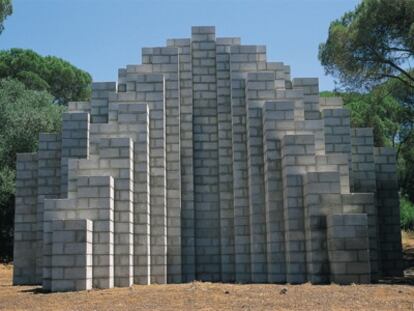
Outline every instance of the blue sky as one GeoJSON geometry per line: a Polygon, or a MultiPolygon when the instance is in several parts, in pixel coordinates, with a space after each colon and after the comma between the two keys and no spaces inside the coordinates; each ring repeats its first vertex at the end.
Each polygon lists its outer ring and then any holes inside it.
{"type": "Polygon", "coordinates": [[[320,77],[320,90],[330,90],[334,88],[333,78],[325,76],[317,57],[318,45],[326,39],[330,22],[358,5],[358,0],[198,0],[24,0],[13,0],[14,12],[6,21],[5,30],[0,36],[0,50],[14,47],[29,48],[43,55],[54,55],[67,60],[92,74],[94,81],[115,81],[117,77],[117,69],[126,65],[141,63],[141,47],[164,46],[166,38],[175,38],[190,37],[191,25],[216,25],[216,36],[241,36],[243,44],[267,44],[267,60],[278,61],[291,65],[292,77],[320,77]]]}

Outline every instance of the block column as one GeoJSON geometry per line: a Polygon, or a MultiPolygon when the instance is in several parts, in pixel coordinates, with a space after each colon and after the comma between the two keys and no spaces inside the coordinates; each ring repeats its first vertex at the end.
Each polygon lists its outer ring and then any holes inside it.
{"type": "Polygon", "coordinates": [[[149,111],[148,104],[124,103],[118,105],[117,118],[121,128],[126,130],[120,130],[120,135],[130,136],[134,142],[134,197],[133,201],[134,219],[134,284],[150,284],[150,162],[149,111]]]}
{"type": "Polygon", "coordinates": [[[137,99],[145,101],[148,105],[149,109],[150,129],[150,202],[151,226],[151,283],[157,283],[162,284],[167,283],[167,221],[166,198],[166,164],[165,103],[165,80],[163,74],[154,73],[149,74],[141,74],[137,76],[136,88],[137,92],[137,99]]]}
{"type": "Polygon", "coordinates": [[[324,155],[316,155],[316,167],[317,171],[336,171],[340,173],[341,189],[341,193],[346,194],[350,193],[350,155],[343,153],[332,153],[324,155]]]}
{"type": "Polygon", "coordinates": [[[93,257],[92,264],[93,262],[92,275],[94,288],[113,288],[114,284],[114,179],[110,176],[80,176],[77,180],[77,216],[92,219],[94,224],[93,237],[93,245],[92,249],[93,257]]]}
{"type": "Polygon", "coordinates": [[[305,120],[320,120],[319,97],[319,82],[318,78],[293,78],[292,83],[293,89],[302,89],[304,96],[304,116],[305,120]]]}
{"type": "Polygon", "coordinates": [[[251,281],[250,237],[249,194],[247,147],[247,123],[246,82],[247,72],[254,72],[266,69],[266,50],[264,46],[253,46],[235,45],[230,48],[230,69],[231,79],[230,86],[232,125],[233,157],[233,182],[234,228],[235,276],[236,282],[246,283],[251,281]]]}
{"type": "Polygon", "coordinates": [[[307,281],[306,269],[305,222],[303,195],[303,175],[315,162],[315,140],[314,135],[285,135],[282,140],[282,146],[281,150],[282,158],[283,190],[283,198],[285,231],[286,269],[288,283],[303,283],[307,281]]]}
{"type": "Polygon", "coordinates": [[[262,112],[261,108],[248,108],[247,115],[248,158],[249,194],[250,235],[251,277],[252,282],[261,283],[266,282],[268,277],[267,272],[267,238],[266,234],[267,230],[266,221],[265,198],[264,171],[262,129],[262,112]]]}
{"type": "Polygon", "coordinates": [[[16,183],[15,204],[14,225],[13,278],[13,285],[28,285],[37,283],[36,272],[36,257],[37,237],[37,215],[36,211],[37,201],[37,179],[38,168],[37,153],[17,153],[16,170],[16,183]]]}
{"type": "Polygon", "coordinates": [[[322,115],[324,123],[325,149],[326,156],[330,155],[329,159],[331,163],[333,159],[332,155],[336,156],[339,153],[345,154],[348,159],[348,173],[341,178],[342,189],[343,193],[350,193],[350,174],[352,171],[352,161],[351,138],[350,110],[341,108],[334,109],[326,108],[322,110],[322,115]]]}
{"type": "MultiPolygon", "coordinates": [[[[98,155],[91,159],[71,159],[69,162],[70,198],[77,198],[77,189],[76,184],[78,176],[103,175],[110,175],[114,177],[115,196],[114,211],[114,286],[125,287],[132,285],[133,281],[133,220],[134,162],[134,152],[132,140],[129,138],[100,138],[98,141],[98,155]]],[[[93,191],[97,191],[96,186],[93,191]]],[[[92,191],[90,195],[95,195],[92,191]]]]}
{"type": "Polygon", "coordinates": [[[374,148],[375,160],[377,199],[378,216],[379,234],[378,238],[380,242],[380,255],[382,266],[382,272],[384,276],[401,276],[403,269],[401,242],[400,217],[399,201],[396,158],[396,151],[390,148],[381,147],[379,148],[374,148]]]}
{"type": "Polygon", "coordinates": [[[164,74],[165,80],[165,108],[166,162],[166,176],[167,224],[167,263],[168,283],[178,283],[182,281],[181,264],[181,193],[180,146],[180,91],[179,68],[179,57],[178,48],[172,47],[155,47],[151,48],[142,48],[143,65],[152,64],[152,72],[164,74]]]}
{"type": "Polygon", "coordinates": [[[266,282],[268,278],[267,271],[267,249],[265,196],[264,173],[262,114],[262,107],[266,100],[270,100],[275,99],[275,76],[274,72],[247,73],[246,92],[247,114],[246,130],[247,136],[247,142],[249,205],[250,233],[250,245],[252,281],[261,283],[266,282]]]}
{"type": "Polygon", "coordinates": [[[193,103],[191,43],[191,39],[168,39],[166,45],[177,47],[179,52],[180,105],[180,157],[181,161],[180,165],[181,169],[181,219],[182,273],[183,281],[191,281],[195,279],[195,218],[194,203],[193,146],[193,103]]]}
{"type": "Polygon", "coordinates": [[[221,280],[225,282],[230,282],[234,281],[234,272],[235,268],[234,259],[234,214],[233,193],[232,138],[232,122],[231,109],[230,86],[230,46],[240,44],[240,38],[217,38],[216,43],[216,58],[217,96],[218,130],[219,182],[220,208],[220,222],[221,270],[221,280]]]}
{"type": "Polygon", "coordinates": [[[351,186],[352,192],[376,192],[375,172],[374,151],[373,132],[372,128],[352,128],[351,131],[352,155],[352,173],[351,186]]]}
{"type": "Polygon", "coordinates": [[[330,264],[331,281],[340,284],[363,283],[370,283],[370,269],[368,241],[367,218],[366,214],[332,214],[327,217],[327,242],[330,264]]]}
{"type": "Polygon", "coordinates": [[[328,253],[326,245],[327,236],[326,235],[326,216],[333,213],[341,213],[342,209],[340,189],[340,177],[337,171],[331,172],[309,172],[304,175],[304,197],[305,219],[306,252],[307,270],[307,280],[315,284],[329,282],[329,266],[328,253]]]}
{"type": "Polygon", "coordinates": [[[325,149],[326,153],[345,153],[351,156],[351,139],[350,116],[350,111],[347,109],[341,109],[323,109],[322,112],[324,123],[325,145],[325,149]]]}
{"type": "Polygon", "coordinates": [[[45,199],[58,198],[61,192],[61,144],[62,140],[60,134],[40,133],[39,137],[38,164],[38,170],[37,174],[38,178],[37,199],[37,216],[36,223],[37,221],[36,270],[36,280],[38,284],[42,283],[43,275],[43,268],[44,264],[43,259],[43,244],[44,210],[44,203],[45,199]]]}
{"type": "Polygon", "coordinates": [[[194,177],[195,222],[196,252],[196,277],[201,280],[212,281],[219,281],[221,277],[220,264],[221,257],[220,252],[220,229],[218,180],[218,134],[217,111],[216,58],[215,27],[192,27],[192,62],[193,84],[193,119],[194,177]]]}
{"type": "Polygon", "coordinates": [[[245,79],[236,79],[234,74],[232,74],[231,86],[232,124],[233,160],[232,158],[233,168],[233,193],[234,215],[234,238],[235,282],[248,283],[251,279],[250,254],[250,241],[248,183],[248,176],[246,136],[246,115],[245,90],[245,79]]]}
{"type": "Polygon", "coordinates": [[[92,254],[93,232],[93,222],[87,219],[81,220],[56,220],[52,222],[53,233],[52,244],[52,285],[51,289],[53,292],[62,291],[69,291],[90,290],[92,287],[92,254]]]}
{"type": "Polygon", "coordinates": [[[273,282],[282,283],[286,282],[285,240],[285,228],[284,219],[283,196],[282,163],[281,148],[281,140],[288,131],[293,131],[295,127],[295,103],[292,101],[266,101],[263,107],[263,139],[265,198],[267,237],[268,282],[273,282]]]}
{"type": "Polygon", "coordinates": [[[63,198],[67,197],[68,187],[68,158],[87,158],[89,154],[89,120],[90,122],[89,113],[79,112],[71,112],[69,113],[64,113],[62,117],[62,131],[61,154],[61,174],[60,187],[61,185],[60,196],[63,198]]]}
{"type": "MultiPolygon", "coordinates": [[[[374,147],[373,128],[353,128],[351,131],[352,155],[351,190],[358,193],[370,192],[375,193],[376,191],[376,177],[374,157],[374,147]]],[[[380,245],[379,239],[378,214],[377,205],[373,204],[371,209],[367,211],[368,215],[368,221],[370,245],[371,271],[371,275],[374,281],[378,278],[378,273],[381,269],[379,263],[381,262],[379,249],[380,245]]]]}
{"type": "Polygon", "coordinates": [[[90,106],[91,119],[91,123],[108,123],[108,109],[109,103],[108,99],[110,93],[116,92],[116,82],[96,82],[92,84],[92,92],[90,106]]]}
{"type": "MultiPolygon", "coordinates": [[[[44,204],[43,217],[44,219],[42,235],[42,289],[48,291],[52,290],[52,281],[54,276],[52,275],[53,261],[52,263],[53,255],[53,221],[57,220],[74,219],[76,216],[76,200],[72,199],[45,199],[44,204]]],[[[74,264],[69,261],[68,265],[70,266],[74,264]]],[[[63,280],[63,275],[58,278],[63,280]]]]}
{"type": "Polygon", "coordinates": [[[133,158],[134,152],[132,139],[128,138],[101,138],[99,145],[99,154],[102,162],[106,162],[109,167],[105,168],[109,171],[118,170],[117,176],[114,180],[115,195],[114,218],[114,285],[120,287],[130,287],[133,283],[133,273],[134,269],[133,260],[133,248],[134,244],[133,227],[133,218],[134,220],[133,209],[134,173],[133,158]]]}

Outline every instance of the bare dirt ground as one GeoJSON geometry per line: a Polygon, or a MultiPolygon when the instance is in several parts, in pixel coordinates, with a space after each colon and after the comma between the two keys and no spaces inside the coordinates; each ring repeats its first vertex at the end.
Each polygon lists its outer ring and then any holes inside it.
{"type": "MultiPolygon", "coordinates": [[[[172,310],[313,310],[414,310],[414,279],[411,275],[401,279],[386,280],[383,284],[367,285],[352,285],[348,286],[328,285],[317,286],[308,284],[300,285],[269,285],[262,284],[246,285],[211,283],[195,282],[187,284],[171,285],[134,286],[130,288],[117,288],[109,290],[96,290],[66,293],[43,293],[37,286],[12,286],[12,265],[0,265],[0,310],[172,310]]],[[[403,241],[406,262],[413,267],[414,272],[414,234],[404,234],[403,241]]]]}

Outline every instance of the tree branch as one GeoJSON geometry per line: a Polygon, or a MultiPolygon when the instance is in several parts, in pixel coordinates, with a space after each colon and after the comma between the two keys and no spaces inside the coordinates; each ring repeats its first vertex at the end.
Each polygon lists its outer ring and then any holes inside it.
{"type": "Polygon", "coordinates": [[[394,78],[398,80],[407,86],[411,88],[414,88],[414,84],[413,84],[402,78],[400,76],[387,74],[382,74],[378,77],[381,79],[382,78],[394,78]]]}
{"type": "Polygon", "coordinates": [[[367,48],[376,56],[378,61],[389,65],[393,68],[398,71],[405,76],[410,80],[413,82],[414,82],[414,77],[412,76],[405,70],[393,62],[388,59],[385,58],[373,48],[371,46],[367,45],[367,48]]]}

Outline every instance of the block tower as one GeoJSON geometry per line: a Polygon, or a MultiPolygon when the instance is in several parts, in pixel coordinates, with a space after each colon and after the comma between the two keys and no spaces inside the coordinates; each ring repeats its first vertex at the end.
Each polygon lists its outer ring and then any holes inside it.
{"type": "Polygon", "coordinates": [[[320,98],[317,78],[290,78],[290,67],[280,62],[267,62],[265,45],[242,45],[239,38],[215,38],[215,27],[192,27],[191,39],[168,39],[165,47],[142,48],[142,65],[129,65],[119,70],[118,82],[92,83],[92,99],[88,102],[72,102],[63,117],[61,133],[40,134],[38,152],[18,155],[17,162],[14,261],[14,284],[41,284],[45,290],[58,291],[131,286],[137,284],[190,282],[194,280],[263,283],[365,283],[377,280],[380,276],[401,274],[401,245],[395,153],[392,149],[374,147],[372,128],[350,128],[350,115],[338,98],[320,98]]]}

